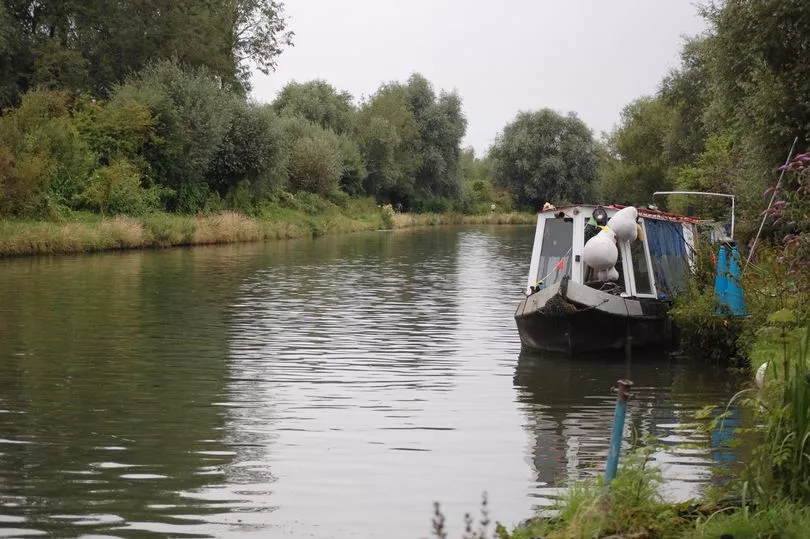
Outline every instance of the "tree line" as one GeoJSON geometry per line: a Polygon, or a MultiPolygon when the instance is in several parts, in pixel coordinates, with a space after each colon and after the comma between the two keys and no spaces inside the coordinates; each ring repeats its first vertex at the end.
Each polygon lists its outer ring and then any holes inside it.
{"type": "MultiPolygon", "coordinates": [[[[599,140],[577,116],[546,109],[519,112],[483,157],[461,146],[467,124],[459,94],[437,89],[418,73],[406,80],[383,83],[372,96],[359,100],[321,80],[288,84],[271,104],[248,101],[250,64],[271,72],[278,56],[292,41],[282,3],[272,0],[215,0],[188,3],[165,0],[101,0],[97,2],[3,0],[0,15],[0,215],[43,218],[77,210],[137,214],[157,210],[191,213],[231,208],[247,211],[309,192],[339,203],[350,197],[371,197],[407,211],[487,211],[491,207],[537,210],[546,202],[611,202],[647,204],[655,190],[700,190],[735,193],[744,214],[741,233],[754,227],[763,206],[762,192],[777,179],[776,165],[783,160],[795,136],[802,151],[810,138],[810,66],[803,55],[810,45],[810,5],[800,0],[720,0],[701,8],[710,29],[684,44],[681,65],[666,76],[655,95],[639,98],[623,109],[619,126],[599,140]]],[[[722,202],[694,200],[699,212],[720,214],[726,210],[722,202]]],[[[685,209],[682,201],[657,200],[675,209],[685,209]]],[[[783,189],[780,196],[795,198],[796,190],[783,189]]],[[[787,221],[794,233],[804,220],[787,221]]]]}
{"type": "MultiPolygon", "coordinates": [[[[736,194],[742,213],[740,232],[743,238],[754,234],[773,191],[764,192],[776,186],[793,141],[797,139],[794,155],[804,153],[810,142],[810,63],[806,57],[810,46],[810,3],[802,0],[730,0],[710,2],[700,10],[709,27],[704,34],[690,39],[682,49],[680,66],[665,77],[655,95],[639,98],[624,109],[620,125],[604,140],[605,154],[600,164],[600,197],[627,203],[647,203],[655,190],[709,191],[736,194]]],[[[807,231],[808,203],[798,174],[787,174],[779,191],[779,205],[792,205],[795,218],[768,225],[767,233],[780,235],[807,231]]],[[[728,215],[728,203],[695,198],[670,201],[675,209],[683,209],[688,202],[705,215],[728,215]]]]}
{"type": "Polygon", "coordinates": [[[549,110],[520,116],[492,153],[502,159],[480,158],[460,145],[468,126],[458,92],[436,91],[427,79],[416,72],[407,81],[383,83],[373,95],[361,101],[321,80],[288,84],[271,104],[257,104],[245,98],[250,87],[249,64],[271,72],[279,53],[292,42],[282,3],[272,0],[216,0],[188,3],[158,0],[80,2],[73,0],[3,0],[0,11],[0,216],[48,218],[79,210],[138,215],[157,210],[191,213],[231,208],[249,211],[266,202],[279,202],[304,192],[340,202],[349,197],[370,197],[404,210],[483,212],[495,204],[500,210],[532,205],[548,198],[574,198],[595,179],[594,142],[586,126],[573,116],[563,117],[549,110]],[[520,139],[534,121],[545,125],[544,142],[524,147],[520,139]],[[515,164],[515,151],[541,153],[536,163],[515,164]],[[565,161],[579,155],[584,158],[572,167],[565,161]]]}

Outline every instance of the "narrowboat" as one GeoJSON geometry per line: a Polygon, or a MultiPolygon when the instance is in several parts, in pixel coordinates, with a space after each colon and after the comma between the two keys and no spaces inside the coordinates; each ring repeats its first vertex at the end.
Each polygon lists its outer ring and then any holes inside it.
{"type": "Polygon", "coordinates": [[[525,297],[519,304],[514,316],[524,349],[573,353],[632,348],[667,343],[672,339],[673,329],[668,313],[674,295],[685,287],[688,278],[695,266],[695,250],[699,232],[705,224],[718,239],[723,233],[723,228],[693,217],[660,211],[654,207],[636,208],[617,205],[582,205],[559,208],[547,205],[538,216],[525,297]],[[602,231],[606,231],[609,249],[614,249],[612,268],[600,272],[589,260],[586,245],[602,231]],[[612,223],[619,213],[632,216],[633,235],[624,239],[609,231],[608,223],[612,223]]]}

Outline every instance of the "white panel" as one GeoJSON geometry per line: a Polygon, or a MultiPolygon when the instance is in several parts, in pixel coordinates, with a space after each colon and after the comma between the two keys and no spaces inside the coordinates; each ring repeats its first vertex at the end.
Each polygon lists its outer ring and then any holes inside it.
{"type": "Polygon", "coordinates": [[[632,264],[632,259],[630,253],[629,243],[625,241],[619,240],[619,248],[621,256],[623,274],[625,286],[625,291],[620,294],[624,297],[635,295],[635,284],[633,279],[632,264]]]}
{"type": "Polygon", "coordinates": [[[688,223],[683,223],[682,225],[683,237],[685,241],[685,247],[687,258],[690,268],[693,273],[696,271],[695,248],[694,243],[694,237],[692,225],[688,223]]]}
{"type": "Polygon", "coordinates": [[[571,257],[572,264],[571,268],[571,280],[578,283],[584,282],[583,276],[584,272],[584,264],[581,260],[581,256],[584,242],[584,229],[586,220],[590,215],[586,216],[582,208],[577,207],[578,214],[574,216],[573,233],[573,239],[571,257]],[[576,260],[579,256],[579,261],[576,260]]]}
{"type": "Polygon", "coordinates": [[[534,286],[538,278],[539,266],[539,260],[541,251],[546,214],[540,213],[538,217],[534,242],[529,272],[525,294],[531,294],[531,287],[534,286]]]}
{"type": "Polygon", "coordinates": [[[657,298],[657,291],[651,258],[649,250],[649,245],[645,220],[641,218],[641,225],[643,230],[644,236],[643,246],[644,248],[645,260],[647,267],[650,280],[652,294],[636,294],[640,297],[650,297],[657,298]]]}

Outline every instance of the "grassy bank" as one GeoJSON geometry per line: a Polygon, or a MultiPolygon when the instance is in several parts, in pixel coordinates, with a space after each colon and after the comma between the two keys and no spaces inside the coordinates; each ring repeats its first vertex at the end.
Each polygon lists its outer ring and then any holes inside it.
{"type": "MultiPolygon", "coordinates": [[[[717,501],[670,503],[665,501],[660,494],[665,488],[659,471],[647,465],[645,450],[629,456],[610,488],[595,479],[573,483],[559,501],[544,514],[536,516],[511,529],[491,521],[485,497],[477,522],[468,514],[454,523],[464,523],[465,532],[458,537],[464,539],[721,539],[726,537],[736,539],[804,539],[810,529],[810,508],[807,504],[778,497],[764,499],[760,496],[749,497],[750,493],[743,490],[717,501]]],[[[437,504],[432,521],[432,538],[449,539],[447,519],[437,504]]]]}
{"type": "Polygon", "coordinates": [[[0,256],[12,256],[77,253],[110,250],[215,244],[299,238],[353,232],[441,225],[504,224],[530,224],[536,220],[534,214],[520,213],[473,215],[451,214],[400,214],[367,202],[357,201],[342,207],[326,203],[316,208],[300,208],[277,206],[266,206],[251,216],[229,211],[208,215],[191,216],[157,213],[138,218],[123,216],[105,218],[91,214],[75,214],[59,221],[22,221],[0,220],[0,256]]]}

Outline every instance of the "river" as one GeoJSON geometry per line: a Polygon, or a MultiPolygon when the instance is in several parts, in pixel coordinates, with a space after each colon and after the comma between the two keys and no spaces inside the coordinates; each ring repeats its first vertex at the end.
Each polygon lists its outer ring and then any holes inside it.
{"type": "Polygon", "coordinates": [[[434,500],[441,503],[452,537],[459,537],[464,512],[478,512],[482,493],[487,492],[492,518],[510,526],[529,516],[534,508],[550,504],[560,480],[595,475],[603,470],[615,399],[611,389],[618,378],[631,377],[637,394],[629,409],[628,433],[651,434],[666,446],[654,455],[670,482],[667,492],[680,499],[695,495],[726,455],[693,448],[690,442],[701,441],[690,414],[707,404],[723,404],[736,390],[735,380],[722,369],[671,358],[668,354],[571,360],[522,353],[512,314],[523,291],[533,236],[532,227],[446,228],[417,231],[381,232],[285,242],[0,261],[0,536],[213,537],[419,538],[429,536],[434,500]]]}

